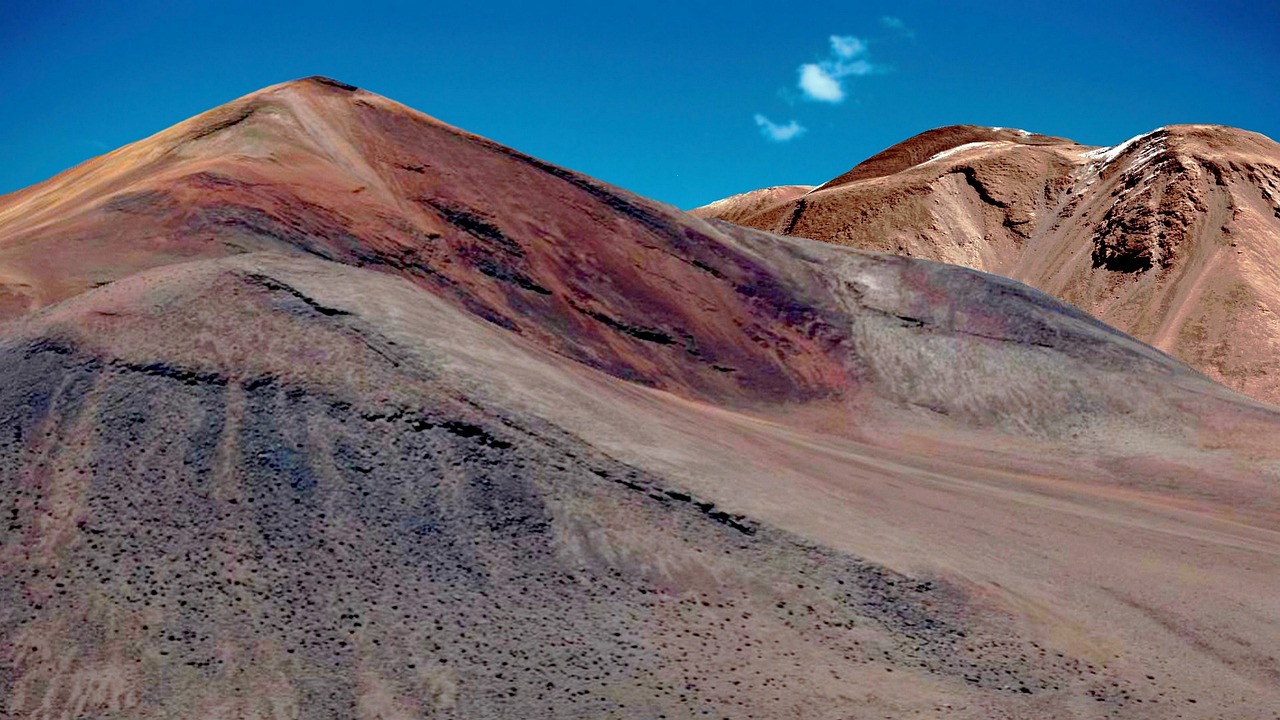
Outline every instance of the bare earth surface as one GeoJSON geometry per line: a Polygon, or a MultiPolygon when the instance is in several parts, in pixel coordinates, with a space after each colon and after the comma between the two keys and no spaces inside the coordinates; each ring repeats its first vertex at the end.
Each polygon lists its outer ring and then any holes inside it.
{"type": "Polygon", "coordinates": [[[1182,360],[1235,390],[1265,402],[1280,403],[1280,164],[1280,145],[1261,135],[1223,126],[1185,125],[1162,128],[1111,148],[1095,148],[1016,130],[957,125],[929,131],[882,152],[812,191],[779,194],[770,189],[728,198],[691,212],[770,231],[857,247],[954,263],[1019,280],[1083,309],[1107,323],[1182,360]]]}
{"type": "Polygon", "coordinates": [[[6,286],[0,357],[0,714],[25,718],[1160,718],[1280,719],[1280,415],[1041,292],[964,268],[775,235],[694,217],[474,137],[368,92],[315,78],[266,89],[0,200],[0,255],[6,286]]]}

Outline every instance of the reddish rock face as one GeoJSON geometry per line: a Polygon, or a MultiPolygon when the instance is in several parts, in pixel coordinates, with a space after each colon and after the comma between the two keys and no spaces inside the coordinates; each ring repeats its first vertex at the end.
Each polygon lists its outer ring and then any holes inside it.
{"type": "Polygon", "coordinates": [[[486,320],[617,377],[697,396],[801,399],[836,395],[846,389],[847,375],[830,352],[845,339],[803,284],[782,285],[752,252],[711,238],[718,231],[660,205],[457,130],[378,96],[320,80],[305,80],[256,93],[35,187],[0,200],[1,256],[8,275],[0,311],[11,317],[154,265],[261,250],[307,254],[407,277],[486,320]]]}
{"type": "Polygon", "coordinates": [[[1176,356],[1223,383],[1260,400],[1280,403],[1280,322],[1280,287],[1271,268],[1280,246],[1280,147],[1261,135],[1219,126],[1187,125],[1159,129],[1112,148],[1087,148],[1069,141],[1011,130],[960,126],[932,130],[894,146],[810,192],[764,204],[752,195],[726,199],[692,212],[697,216],[721,218],[761,229],[852,246],[950,262],[1014,278],[1078,306],[1107,323],[1176,356]]]}

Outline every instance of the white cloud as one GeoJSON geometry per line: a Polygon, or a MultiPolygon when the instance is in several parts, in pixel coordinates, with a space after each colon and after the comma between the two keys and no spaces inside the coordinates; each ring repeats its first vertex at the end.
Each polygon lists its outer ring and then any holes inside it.
{"type": "Polygon", "coordinates": [[[844,100],[844,91],[838,79],[837,79],[819,64],[805,64],[799,67],[799,86],[807,98],[814,100],[833,103],[838,103],[844,100]]]}
{"type": "MultiPolygon", "coordinates": [[[[797,69],[797,85],[803,99],[835,105],[843,102],[848,97],[844,81],[848,78],[889,72],[891,68],[873,62],[870,57],[870,44],[868,40],[850,35],[829,35],[829,49],[825,58],[799,65],[797,69]]],[[[755,114],[754,120],[762,135],[768,140],[779,143],[788,142],[805,133],[807,129],[794,119],[784,124],[775,123],[763,114],[755,114]]],[[[897,18],[885,17],[880,20],[885,27],[904,34],[911,32],[897,18]]],[[[795,92],[785,87],[778,92],[789,106],[795,103],[795,92]]]]}
{"type": "Polygon", "coordinates": [[[868,46],[865,41],[853,36],[832,35],[829,39],[831,50],[831,57],[816,63],[804,63],[798,69],[799,76],[798,85],[808,100],[838,104],[845,99],[845,91],[841,80],[846,77],[871,75],[882,70],[867,58],[868,46]]]}
{"type": "Polygon", "coordinates": [[[865,42],[853,36],[838,36],[834,35],[830,37],[830,41],[833,53],[839,57],[847,59],[852,58],[865,52],[867,48],[865,42]]]}
{"type": "Polygon", "coordinates": [[[774,142],[787,142],[803,134],[807,130],[793,119],[784,126],[773,122],[761,114],[755,114],[754,119],[764,137],[774,142]]]}

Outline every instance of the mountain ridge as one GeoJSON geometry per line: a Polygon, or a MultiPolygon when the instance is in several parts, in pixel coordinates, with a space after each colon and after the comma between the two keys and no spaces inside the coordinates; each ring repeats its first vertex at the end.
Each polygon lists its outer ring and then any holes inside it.
{"type": "Polygon", "coordinates": [[[935,131],[944,142],[926,132],[875,157],[908,158],[884,173],[846,175],[801,196],[740,211],[749,201],[731,198],[691,212],[708,218],[733,214],[733,221],[757,228],[853,246],[956,263],[1020,280],[1080,307],[1103,320],[1186,361],[1212,377],[1258,399],[1274,403],[1280,398],[1274,351],[1280,347],[1280,328],[1274,317],[1280,289],[1270,268],[1280,235],[1280,146],[1256,133],[1215,125],[1181,125],[1158,129],[1110,148],[1092,148],[1065,141],[1033,145],[1006,140],[978,139],[980,128],[954,138],[954,127],[935,131]],[[934,154],[911,154],[907,149],[920,146],[934,154]]]}

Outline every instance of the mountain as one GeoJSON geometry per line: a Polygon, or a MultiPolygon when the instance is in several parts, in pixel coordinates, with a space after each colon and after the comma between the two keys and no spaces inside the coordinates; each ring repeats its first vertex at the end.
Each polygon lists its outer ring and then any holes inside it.
{"type": "Polygon", "coordinates": [[[1267,717],[1280,707],[1280,452],[1274,447],[1280,416],[1081,312],[1019,283],[945,264],[840,247],[697,218],[453,128],[384,98],[326,78],[269,87],[0,200],[0,253],[7,291],[0,354],[0,705],[10,717],[881,718],[1267,717]]]}
{"type": "Polygon", "coordinates": [[[1220,126],[1184,125],[1159,129],[1110,148],[1096,148],[1016,130],[958,126],[929,131],[881,152],[845,174],[805,193],[781,195],[765,203],[754,193],[732,197],[693,211],[698,216],[722,219],[765,230],[857,247],[959,264],[1016,279],[1081,308],[1105,322],[1184,361],[1218,381],[1259,400],[1280,404],[1280,279],[1276,271],[1280,248],[1280,145],[1255,133],[1220,126]]]}

